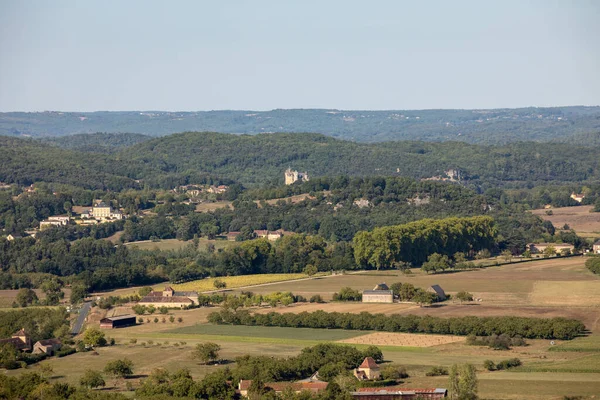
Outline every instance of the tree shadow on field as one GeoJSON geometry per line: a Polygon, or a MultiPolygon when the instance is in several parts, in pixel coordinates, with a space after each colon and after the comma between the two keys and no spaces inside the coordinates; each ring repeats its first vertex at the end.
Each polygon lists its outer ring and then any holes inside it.
{"type": "Polygon", "coordinates": [[[134,379],[147,378],[148,376],[148,374],[135,374],[131,375],[128,375],[126,379],[129,380],[134,379]]]}

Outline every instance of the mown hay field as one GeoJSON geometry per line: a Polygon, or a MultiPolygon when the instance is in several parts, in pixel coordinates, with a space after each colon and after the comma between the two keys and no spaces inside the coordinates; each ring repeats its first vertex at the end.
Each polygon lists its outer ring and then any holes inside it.
{"type": "MultiPolygon", "coordinates": [[[[179,284],[171,285],[175,290],[188,291],[196,291],[203,292],[216,290],[214,283],[217,279],[225,283],[227,289],[266,284],[278,282],[308,278],[308,276],[304,274],[260,274],[258,275],[245,275],[203,279],[179,284]]],[[[272,289],[269,293],[276,291],[272,289]]]]}
{"type": "Polygon", "coordinates": [[[279,338],[299,340],[338,341],[368,334],[368,331],[355,331],[336,329],[322,329],[300,328],[249,326],[218,325],[206,324],[199,324],[175,329],[165,332],[171,334],[187,334],[210,335],[235,336],[269,338],[279,338]]]}
{"type": "Polygon", "coordinates": [[[571,306],[588,307],[600,307],[600,280],[593,280],[591,281],[543,281],[535,282],[534,286],[529,298],[530,302],[535,305],[571,306]]]}
{"type": "Polygon", "coordinates": [[[447,335],[425,335],[405,333],[398,333],[376,332],[341,340],[339,341],[345,343],[384,346],[397,346],[420,347],[429,347],[442,345],[451,343],[464,342],[466,337],[447,335]]]}
{"type": "Polygon", "coordinates": [[[538,216],[545,220],[551,221],[554,226],[558,229],[562,228],[566,223],[572,229],[576,231],[578,235],[585,237],[596,238],[600,235],[600,213],[592,212],[593,206],[589,205],[586,206],[563,207],[548,209],[540,209],[532,210],[533,214],[538,216]],[[551,211],[552,216],[546,213],[551,211]]]}

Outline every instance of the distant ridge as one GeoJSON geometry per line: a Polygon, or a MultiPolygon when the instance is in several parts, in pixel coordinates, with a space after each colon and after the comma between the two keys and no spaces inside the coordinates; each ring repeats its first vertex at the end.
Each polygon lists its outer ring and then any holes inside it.
{"type": "Polygon", "coordinates": [[[130,132],[153,136],[162,136],[185,131],[205,131],[225,133],[252,134],[275,132],[316,132],[337,138],[359,142],[377,142],[407,140],[436,141],[460,141],[476,144],[503,144],[521,141],[559,141],[574,135],[600,132],[600,106],[573,106],[571,107],[502,109],[482,110],[405,110],[375,111],[316,109],[304,109],[260,111],[231,111],[167,112],[160,111],[84,112],[18,112],[0,113],[0,135],[36,138],[102,132],[111,133],[130,132]]]}

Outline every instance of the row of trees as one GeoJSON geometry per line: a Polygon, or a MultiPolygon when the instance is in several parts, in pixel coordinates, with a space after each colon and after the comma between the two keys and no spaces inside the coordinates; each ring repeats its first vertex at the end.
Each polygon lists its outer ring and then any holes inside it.
{"type": "Polygon", "coordinates": [[[578,320],[561,318],[490,317],[473,317],[475,316],[447,318],[411,315],[394,315],[372,314],[365,312],[359,314],[316,311],[311,313],[303,312],[298,314],[273,312],[265,314],[250,314],[246,309],[235,312],[228,310],[222,310],[218,312],[212,312],[208,317],[209,322],[216,324],[227,324],[257,326],[267,326],[362,330],[369,330],[393,332],[424,333],[485,336],[506,334],[511,337],[519,335],[525,338],[536,338],[570,340],[583,333],[586,326],[578,320]]]}
{"type": "Polygon", "coordinates": [[[388,267],[399,262],[406,262],[421,266],[431,254],[437,253],[444,255],[452,255],[458,252],[468,253],[491,248],[495,245],[496,230],[494,226],[494,220],[490,217],[478,216],[480,217],[456,218],[449,218],[438,220],[426,219],[402,225],[377,228],[370,232],[364,231],[357,233],[353,239],[355,259],[360,266],[371,266],[378,269],[388,267]]]}

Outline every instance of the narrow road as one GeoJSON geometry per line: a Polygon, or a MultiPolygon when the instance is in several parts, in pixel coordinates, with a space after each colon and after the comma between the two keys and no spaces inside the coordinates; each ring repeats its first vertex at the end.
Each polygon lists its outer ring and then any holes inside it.
{"type": "Polygon", "coordinates": [[[81,308],[78,316],[76,321],[73,326],[71,333],[75,335],[79,334],[82,328],[88,314],[91,308],[91,302],[84,302],[84,303],[81,308]]]}

